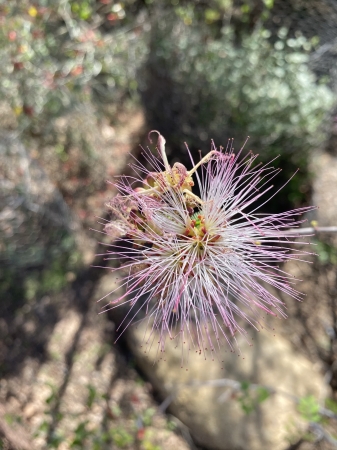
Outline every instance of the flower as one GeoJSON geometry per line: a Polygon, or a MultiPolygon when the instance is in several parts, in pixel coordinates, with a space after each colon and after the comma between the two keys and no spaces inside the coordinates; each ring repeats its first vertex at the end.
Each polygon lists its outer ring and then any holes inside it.
{"type": "Polygon", "coordinates": [[[121,273],[121,284],[125,289],[125,293],[104,307],[104,311],[115,308],[122,304],[130,306],[123,323],[124,330],[142,310],[148,320],[148,334],[145,342],[150,346],[159,335],[159,351],[164,352],[167,337],[180,339],[183,344],[201,354],[208,348],[213,352],[224,342],[234,349],[236,332],[247,335],[246,324],[259,329],[263,313],[285,318],[284,303],[267,289],[269,285],[297,299],[302,295],[293,288],[294,278],[277,265],[288,260],[300,260],[305,252],[292,249],[297,228],[303,221],[297,217],[314,208],[308,207],[272,215],[258,214],[255,202],[262,201],[262,206],[269,200],[264,198],[272,187],[267,183],[280,171],[269,165],[255,164],[257,156],[250,153],[245,156],[233,152],[232,145],[218,151],[213,142],[211,152],[194,165],[191,170],[177,162],[171,169],[165,153],[165,140],[158,131],[158,159],[148,150],[144,153],[154,170],[150,172],[139,163],[134,166],[139,176],[132,178],[122,177],[115,185],[120,193],[108,203],[113,218],[105,224],[105,231],[114,240],[107,254],[107,259],[118,260],[118,265],[111,270],[121,273]],[[197,195],[194,180],[199,190],[197,195]],[[142,186],[134,187],[137,181],[142,186]]]}

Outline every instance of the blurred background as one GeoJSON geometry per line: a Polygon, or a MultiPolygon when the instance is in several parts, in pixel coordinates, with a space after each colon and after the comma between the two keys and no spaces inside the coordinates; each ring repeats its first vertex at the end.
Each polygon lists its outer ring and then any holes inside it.
{"type": "Polygon", "coordinates": [[[337,0],[123,0],[0,0],[0,424],[0,449],[131,449],[148,450],[195,449],[244,450],[304,450],[337,448],[337,250],[335,234],[318,233],[311,239],[316,245],[309,265],[289,263],[283,268],[301,279],[297,288],[307,295],[303,304],[281,296],[288,306],[288,321],[273,320],[261,334],[250,332],[256,343],[252,349],[243,341],[240,356],[219,350],[224,364],[191,357],[182,370],[180,353],[168,344],[165,359],[158,364],[142,351],[142,327],[131,326],[114,345],[123,316],[123,310],[101,315],[99,299],[118,286],[118,282],[108,270],[95,268],[106,264],[101,255],[109,242],[98,222],[107,215],[105,204],[116,192],[106,181],[121,173],[131,173],[132,156],[142,159],[140,144],[146,147],[148,130],[157,129],[166,137],[169,160],[189,164],[184,144],[185,140],[196,159],[200,148],[205,155],[210,149],[210,140],[225,146],[231,137],[237,150],[250,135],[246,150],[252,149],[264,163],[278,156],[274,164],[284,170],[275,182],[276,188],[283,186],[296,170],[300,170],[266,208],[264,212],[277,212],[310,204],[320,206],[314,218],[322,226],[337,226],[337,0]]]}

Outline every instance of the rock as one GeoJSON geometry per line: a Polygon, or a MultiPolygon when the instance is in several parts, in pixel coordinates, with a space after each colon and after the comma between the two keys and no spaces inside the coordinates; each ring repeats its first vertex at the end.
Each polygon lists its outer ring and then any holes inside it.
{"type": "MultiPolygon", "coordinates": [[[[170,406],[171,411],[188,427],[197,443],[209,449],[234,450],[282,450],[289,445],[289,441],[296,440],[305,429],[304,424],[296,409],[296,402],[287,393],[297,397],[312,395],[318,398],[323,381],[319,373],[305,357],[295,352],[287,341],[279,336],[274,337],[268,331],[256,332],[253,348],[249,346],[242,337],[238,338],[242,356],[221,350],[221,357],[224,361],[223,371],[219,362],[191,353],[187,367],[181,368],[181,350],[172,342],[168,343],[165,352],[165,360],[155,363],[156,349],[145,355],[141,347],[145,324],[129,329],[128,339],[139,365],[151,380],[163,399],[176,392],[174,399],[170,406]],[[224,378],[238,382],[256,383],[276,389],[279,393],[272,395],[254,408],[253,412],[247,415],[240,404],[237,395],[227,389],[227,400],[220,401],[226,391],[226,387],[212,386],[212,381],[224,378]],[[203,386],[185,387],[187,383],[208,382],[203,386]]],[[[230,386],[236,383],[228,382],[230,386]]]]}

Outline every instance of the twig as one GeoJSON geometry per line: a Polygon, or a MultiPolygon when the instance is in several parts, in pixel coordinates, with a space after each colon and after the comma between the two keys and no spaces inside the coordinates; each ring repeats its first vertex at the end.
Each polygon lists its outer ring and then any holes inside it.
{"type": "Polygon", "coordinates": [[[337,231],[337,226],[328,226],[324,227],[308,227],[304,228],[292,229],[285,231],[284,234],[286,235],[288,234],[293,236],[294,234],[303,235],[308,235],[315,234],[323,232],[324,233],[336,233],[337,231]]]}
{"type": "Polygon", "coordinates": [[[315,422],[311,422],[309,425],[309,430],[314,434],[317,436],[317,441],[320,441],[325,440],[336,448],[337,448],[337,440],[330,435],[321,425],[315,422]]]}

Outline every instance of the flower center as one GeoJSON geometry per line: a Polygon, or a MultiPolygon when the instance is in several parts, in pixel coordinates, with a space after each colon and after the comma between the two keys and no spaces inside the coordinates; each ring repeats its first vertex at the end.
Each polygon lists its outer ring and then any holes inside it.
{"type": "Polygon", "coordinates": [[[201,242],[207,233],[207,230],[205,226],[205,219],[204,215],[199,212],[193,214],[190,218],[189,226],[187,226],[185,233],[186,236],[196,239],[201,242]]]}

